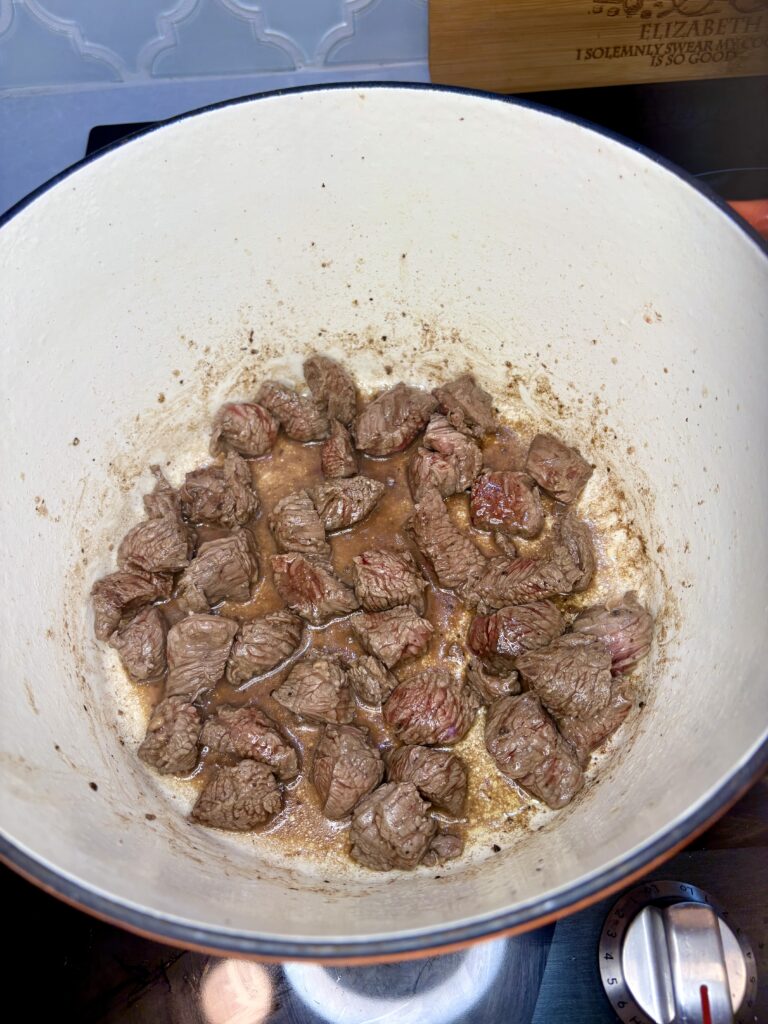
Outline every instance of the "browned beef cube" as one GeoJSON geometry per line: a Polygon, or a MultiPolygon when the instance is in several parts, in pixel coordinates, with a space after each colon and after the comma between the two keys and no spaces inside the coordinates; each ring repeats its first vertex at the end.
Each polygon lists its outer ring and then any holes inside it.
{"type": "Polygon", "coordinates": [[[126,672],[134,683],[155,683],[162,680],[166,669],[166,648],[167,626],[164,615],[157,606],[142,608],[135,616],[111,636],[110,644],[117,650],[126,672]]]}
{"type": "Polygon", "coordinates": [[[214,455],[231,450],[249,458],[263,456],[273,447],[279,431],[279,423],[265,407],[255,403],[226,403],[218,411],[214,419],[210,447],[211,454],[214,455]]]}
{"type": "Polygon", "coordinates": [[[150,468],[156,480],[153,490],[142,498],[147,518],[161,518],[170,514],[180,515],[180,501],[177,493],[166,478],[159,466],[153,464],[150,468]]]}
{"type": "Polygon", "coordinates": [[[405,449],[424,428],[437,404],[433,396],[417,388],[401,383],[384,392],[369,403],[357,417],[353,431],[357,448],[372,456],[387,456],[405,449]]]}
{"type": "Polygon", "coordinates": [[[653,634],[653,620],[650,614],[638,601],[634,592],[627,592],[620,601],[611,601],[605,606],[596,606],[579,614],[573,624],[573,631],[594,637],[602,642],[610,652],[612,660],[611,668],[614,675],[627,673],[650,651],[653,634]]]}
{"type": "Polygon", "coordinates": [[[269,516],[269,524],[279,551],[285,552],[295,551],[303,554],[327,557],[330,553],[330,547],[326,540],[325,529],[312,501],[306,490],[300,490],[286,496],[275,505],[269,516]]]}
{"type": "Polygon", "coordinates": [[[391,694],[384,707],[384,721],[396,731],[403,743],[413,744],[442,745],[455,743],[465,735],[473,723],[478,704],[469,687],[446,670],[438,667],[428,669],[400,683],[391,694]]]}
{"type": "Polygon", "coordinates": [[[128,571],[138,571],[148,573],[172,573],[186,567],[193,550],[193,534],[175,512],[162,517],[149,519],[136,525],[125,535],[118,549],[117,558],[119,567],[128,571]]]}
{"type": "Polygon", "coordinates": [[[397,684],[397,679],[373,656],[363,655],[347,669],[347,678],[358,699],[363,703],[375,707],[380,706],[387,698],[397,684]]]}
{"type": "Polygon", "coordinates": [[[402,659],[416,656],[424,652],[430,641],[434,629],[429,621],[418,616],[410,606],[403,606],[376,613],[360,613],[352,618],[351,625],[357,637],[366,651],[380,660],[389,670],[402,659]]]}
{"type": "Polygon", "coordinates": [[[461,596],[469,604],[482,609],[498,609],[508,605],[534,602],[557,595],[570,594],[574,582],[581,577],[581,570],[576,567],[563,547],[556,547],[550,557],[541,559],[500,557],[487,560],[484,574],[472,577],[467,585],[461,588],[461,596]]]}
{"type": "Polygon", "coordinates": [[[326,356],[316,354],[305,360],[303,368],[305,379],[318,406],[332,419],[339,421],[347,426],[351,424],[355,416],[357,407],[357,391],[355,383],[351,376],[340,364],[326,356]]]}
{"type": "Polygon", "coordinates": [[[411,492],[415,501],[419,501],[429,488],[434,488],[444,497],[459,493],[470,487],[482,468],[482,454],[477,444],[453,427],[445,416],[437,415],[430,420],[424,439],[424,447],[418,448],[411,458],[408,468],[408,476],[411,492]]]}
{"type": "Polygon", "coordinates": [[[324,476],[329,479],[338,478],[347,478],[355,476],[358,471],[358,461],[352,441],[348,431],[339,421],[335,420],[331,422],[331,431],[330,436],[323,444],[321,450],[321,468],[324,476]]]}
{"type": "Polygon", "coordinates": [[[411,781],[416,785],[421,795],[433,805],[456,817],[462,816],[467,792],[467,770],[463,761],[450,751],[440,750],[418,745],[405,745],[394,750],[387,758],[387,776],[390,781],[397,782],[411,781]]]}
{"type": "Polygon", "coordinates": [[[367,611],[377,612],[400,606],[410,605],[417,613],[422,614],[424,610],[424,592],[426,585],[411,554],[407,551],[394,551],[382,549],[370,549],[353,558],[353,568],[355,592],[363,608],[367,611]]]}
{"type": "Polygon", "coordinates": [[[279,382],[269,381],[263,383],[256,397],[257,403],[265,407],[281,424],[286,434],[290,439],[302,442],[320,441],[328,437],[330,432],[330,425],[328,417],[317,404],[314,399],[299,395],[295,390],[279,382]]]}
{"type": "Polygon", "coordinates": [[[166,686],[166,696],[184,695],[190,700],[195,700],[204,692],[216,686],[223,678],[227,661],[238,624],[230,619],[212,615],[191,615],[172,626],[168,633],[167,652],[169,674],[166,686]]]}
{"type": "Polygon", "coordinates": [[[582,634],[572,633],[560,637],[547,646],[521,655],[517,660],[517,668],[527,688],[536,691],[546,709],[556,716],[589,717],[603,711],[610,701],[611,692],[610,653],[599,640],[582,634]]]}
{"type": "Polygon", "coordinates": [[[350,834],[350,854],[355,861],[375,870],[413,869],[424,857],[437,830],[437,824],[428,814],[429,804],[422,800],[414,784],[409,782],[384,784],[360,802],[353,812],[350,834]]]}
{"type": "Polygon", "coordinates": [[[331,480],[312,488],[309,492],[323,526],[330,532],[349,528],[365,519],[380,500],[386,489],[384,483],[362,476],[356,476],[351,478],[331,480]]]}
{"type": "Polygon", "coordinates": [[[447,861],[458,858],[463,853],[464,843],[460,835],[441,829],[435,836],[422,860],[422,864],[426,866],[436,866],[441,865],[447,861]]]}
{"type": "Polygon", "coordinates": [[[556,606],[547,600],[523,605],[508,606],[491,615],[478,615],[471,622],[468,638],[468,645],[494,672],[505,672],[514,669],[517,657],[526,651],[545,646],[562,633],[565,627],[565,621],[556,606]]]}
{"type": "Polygon", "coordinates": [[[593,715],[585,717],[561,717],[557,719],[558,728],[564,738],[571,744],[582,767],[588,764],[591,752],[599,747],[621,726],[632,706],[632,702],[627,693],[626,685],[615,679],[611,688],[611,696],[607,706],[593,715]]]}
{"type": "Polygon", "coordinates": [[[211,759],[252,759],[267,765],[282,781],[288,781],[296,777],[298,770],[298,757],[295,749],[281,732],[277,724],[261,709],[253,705],[239,706],[220,706],[215,715],[205,722],[200,737],[200,744],[208,748],[211,759]]]}
{"type": "Polygon", "coordinates": [[[532,539],[541,532],[544,524],[544,513],[538,489],[531,478],[525,473],[506,471],[486,471],[475,482],[472,489],[470,508],[472,523],[476,528],[500,532],[532,539]]]}
{"type": "Polygon", "coordinates": [[[472,374],[464,374],[452,382],[435,389],[434,393],[439,403],[440,410],[446,414],[451,424],[457,429],[480,437],[495,430],[497,425],[491,396],[478,386],[472,374]]]}
{"type": "Polygon", "coordinates": [[[352,588],[345,585],[336,577],[330,564],[319,559],[309,559],[298,553],[273,556],[271,561],[275,585],[280,595],[291,609],[314,625],[322,625],[334,618],[346,615],[356,610],[359,605],[352,588]]]}
{"type": "Polygon", "coordinates": [[[230,528],[247,523],[259,510],[259,500],[253,488],[251,474],[248,463],[235,452],[229,452],[222,463],[201,468],[187,474],[179,495],[182,510],[186,518],[195,524],[202,523],[230,528]]]}
{"type": "Polygon", "coordinates": [[[285,680],[272,694],[273,698],[302,719],[314,723],[348,724],[353,720],[355,709],[354,700],[344,670],[334,658],[317,657],[310,660],[302,661],[294,666],[285,680]]]}
{"type": "Polygon", "coordinates": [[[491,704],[502,697],[519,693],[521,689],[518,672],[508,670],[502,674],[494,674],[488,670],[481,660],[473,657],[469,660],[466,670],[466,681],[479,701],[483,704],[491,704]]]}
{"type": "Polygon", "coordinates": [[[506,697],[494,703],[489,709],[485,733],[486,746],[501,772],[517,782],[554,809],[566,806],[582,788],[584,781],[583,774],[572,748],[559,734],[551,717],[544,710],[536,693],[524,693],[519,696],[506,697]]]}
{"type": "Polygon", "coordinates": [[[436,491],[430,489],[416,506],[410,521],[410,528],[419,551],[431,565],[441,587],[450,588],[462,587],[485,572],[487,560],[473,542],[457,528],[451,520],[444,502],[436,491]]]}
{"type": "Polygon", "coordinates": [[[190,814],[191,820],[202,825],[232,831],[249,831],[265,823],[281,810],[283,800],[281,791],[273,773],[267,766],[257,761],[244,760],[233,766],[218,766],[201,792],[190,814]]]}
{"type": "Polygon", "coordinates": [[[567,552],[580,574],[573,584],[573,592],[583,592],[590,584],[596,568],[596,560],[591,533],[586,523],[576,517],[574,511],[570,510],[562,518],[559,524],[559,532],[560,542],[567,552]]]}
{"type": "Polygon", "coordinates": [[[259,578],[259,561],[250,532],[237,530],[228,536],[204,542],[200,545],[197,555],[184,571],[178,585],[177,598],[181,607],[194,612],[206,612],[221,601],[243,602],[248,601],[259,578]]]}
{"type": "Polygon", "coordinates": [[[303,636],[303,624],[300,618],[288,610],[264,615],[241,625],[235,638],[227,663],[226,678],[231,685],[238,686],[260,675],[267,673],[292,656],[301,645],[303,636]]]}
{"type": "Polygon", "coordinates": [[[162,774],[186,775],[193,771],[198,762],[198,742],[201,729],[201,718],[199,710],[184,696],[171,696],[161,701],[155,708],[150,718],[145,738],[138,750],[138,756],[142,761],[162,774]]]}
{"type": "Polygon", "coordinates": [[[576,500],[592,474],[593,468],[579,453],[576,449],[570,448],[558,439],[548,434],[537,434],[531,443],[526,462],[526,470],[545,491],[560,502],[569,503],[576,500]]]}
{"type": "Polygon", "coordinates": [[[172,580],[170,576],[146,574],[138,572],[117,571],[99,579],[92,586],[91,595],[94,612],[94,628],[96,637],[101,640],[107,640],[118,627],[124,616],[156,600],[169,597],[172,589],[172,580]]]}
{"type": "Polygon", "coordinates": [[[377,787],[383,778],[384,766],[378,750],[373,746],[361,730],[351,725],[326,725],[314,755],[312,769],[312,780],[319,795],[322,813],[330,819],[338,820],[350,814],[359,801],[377,787]]]}

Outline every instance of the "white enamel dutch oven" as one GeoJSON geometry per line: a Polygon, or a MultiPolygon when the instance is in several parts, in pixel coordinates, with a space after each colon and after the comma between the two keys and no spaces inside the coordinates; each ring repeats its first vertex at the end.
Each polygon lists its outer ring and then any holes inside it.
{"type": "Polygon", "coordinates": [[[179,945],[279,958],[380,958],[446,947],[543,922],[595,899],[669,855],[727,807],[766,763],[768,633],[766,629],[768,374],[768,260],[758,241],[717,201],[667,165],[593,129],[524,104],[445,89],[365,86],[291,92],[227,104],[186,117],[118,145],[61,176],[11,212],[0,231],[3,404],[1,513],[3,854],[10,864],[56,894],[96,914],[179,945]],[[626,726],[632,741],[606,756],[600,776],[569,809],[508,833],[501,855],[480,852],[439,873],[351,874],[261,852],[258,845],[184,823],[185,794],[162,788],[136,759],[137,713],[108,653],[93,640],[87,593],[93,579],[112,565],[108,547],[138,515],[149,462],[166,462],[175,481],[204,455],[206,423],[224,395],[248,396],[264,372],[296,378],[302,355],[315,347],[343,357],[369,388],[401,378],[431,383],[471,366],[505,411],[525,405],[599,464],[591,493],[621,479],[634,533],[646,546],[642,595],[658,617],[657,645],[644,670],[645,706],[626,726]]]}

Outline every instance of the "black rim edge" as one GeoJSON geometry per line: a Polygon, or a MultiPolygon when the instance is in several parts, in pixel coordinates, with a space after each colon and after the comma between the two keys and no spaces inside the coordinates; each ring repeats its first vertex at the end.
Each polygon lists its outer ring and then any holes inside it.
{"type": "MultiPolygon", "coordinates": [[[[343,959],[394,956],[467,943],[566,912],[569,907],[596,899],[602,891],[615,886],[675,849],[732,803],[768,766],[768,739],[764,739],[747,759],[700,806],[619,863],[548,898],[522,904],[519,908],[464,925],[396,937],[348,942],[290,941],[237,935],[224,931],[176,922],[144,910],[134,909],[59,874],[0,836],[0,859],[59,897],[107,919],[172,944],[200,946],[226,955],[239,954],[290,960],[343,959]]],[[[217,102],[183,113],[117,140],[59,172],[0,215],[0,229],[47,191],[93,161],[162,128],[214,110],[280,96],[314,92],[380,89],[441,92],[466,95],[528,109],[583,127],[637,153],[671,173],[708,200],[768,257],[768,243],[705,183],[647,148],[586,120],[522,99],[471,89],[420,83],[388,82],[324,84],[271,91],[217,102]]]]}

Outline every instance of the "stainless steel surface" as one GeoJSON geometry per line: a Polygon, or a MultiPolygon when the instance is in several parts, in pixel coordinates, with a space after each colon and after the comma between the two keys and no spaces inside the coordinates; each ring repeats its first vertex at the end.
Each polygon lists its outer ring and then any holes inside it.
{"type": "Polygon", "coordinates": [[[670,982],[676,1005],[676,1021],[685,1024],[709,1020],[710,1024],[732,1024],[734,1007],[731,1003],[723,944],[720,937],[719,920],[715,912],[709,905],[686,902],[666,907],[662,913],[670,967],[670,982]]]}

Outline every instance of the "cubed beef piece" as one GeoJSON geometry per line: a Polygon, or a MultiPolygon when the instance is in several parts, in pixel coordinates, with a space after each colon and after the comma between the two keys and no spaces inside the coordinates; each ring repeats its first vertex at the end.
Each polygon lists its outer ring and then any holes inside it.
{"type": "Polygon", "coordinates": [[[146,514],[149,519],[160,518],[170,514],[180,515],[180,502],[178,494],[166,478],[159,466],[153,464],[150,469],[155,478],[156,482],[152,491],[143,497],[143,502],[146,514]]]}
{"type": "Polygon", "coordinates": [[[402,742],[409,744],[443,745],[455,743],[465,735],[473,723],[478,704],[468,686],[445,669],[437,667],[426,670],[400,683],[391,694],[384,707],[384,721],[395,730],[402,742]]]}
{"type": "Polygon", "coordinates": [[[574,511],[570,510],[561,519],[558,528],[560,543],[567,551],[573,563],[579,571],[580,574],[571,587],[573,592],[583,592],[590,584],[596,568],[596,558],[591,533],[586,523],[576,517],[574,511]]]}
{"type": "Polygon", "coordinates": [[[166,668],[166,648],[167,624],[164,615],[158,607],[144,607],[130,620],[111,636],[110,644],[117,650],[126,672],[134,683],[156,683],[163,679],[166,668]]]}
{"type": "Polygon", "coordinates": [[[585,717],[558,717],[557,724],[561,735],[571,744],[582,767],[588,764],[591,752],[601,746],[622,724],[633,704],[627,692],[625,683],[614,679],[611,689],[611,696],[607,706],[593,715],[585,717]]]}
{"type": "Polygon", "coordinates": [[[295,390],[279,382],[268,381],[262,384],[256,397],[257,403],[265,407],[281,424],[286,434],[290,439],[302,442],[320,441],[328,437],[330,432],[330,423],[328,417],[312,398],[299,395],[295,390]]]}
{"type": "Polygon", "coordinates": [[[537,434],[531,443],[526,462],[526,470],[545,491],[560,502],[570,503],[576,500],[592,474],[593,468],[576,450],[565,445],[562,441],[548,434],[537,434]]]}
{"type": "Polygon", "coordinates": [[[200,737],[201,746],[207,747],[210,759],[252,759],[269,766],[282,781],[289,781],[298,775],[298,757],[295,749],[281,732],[277,724],[261,709],[253,705],[238,707],[225,705],[218,708],[216,714],[205,722],[200,737]]]}
{"type": "Polygon", "coordinates": [[[654,625],[652,616],[638,601],[635,592],[628,592],[618,601],[612,601],[603,606],[595,606],[579,614],[573,624],[573,631],[599,639],[609,650],[612,658],[611,669],[614,675],[627,673],[647,654],[651,647],[654,625]]]}
{"type": "Polygon", "coordinates": [[[484,574],[474,576],[460,591],[462,598],[469,604],[482,610],[502,608],[507,605],[534,602],[557,595],[570,594],[574,582],[580,577],[581,573],[563,547],[557,546],[547,559],[522,558],[510,559],[502,556],[488,560],[484,574]]]}
{"type": "Polygon", "coordinates": [[[357,448],[372,456],[387,456],[405,449],[424,428],[437,404],[433,396],[417,388],[401,383],[384,392],[369,403],[357,417],[353,431],[357,448]]]}
{"type": "Polygon", "coordinates": [[[456,429],[482,437],[486,434],[495,430],[497,425],[491,396],[478,385],[471,374],[464,374],[455,380],[436,389],[434,393],[439,403],[440,410],[447,416],[450,422],[456,429]]]}
{"type": "Polygon", "coordinates": [[[439,866],[450,860],[460,857],[464,848],[464,842],[460,835],[441,829],[436,834],[422,860],[422,864],[426,866],[439,866]]]}
{"type": "Polygon", "coordinates": [[[359,863],[374,870],[413,869],[421,861],[437,831],[437,822],[428,814],[429,804],[422,800],[414,783],[385,783],[360,802],[353,812],[350,833],[350,856],[359,863]]]}
{"type": "Polygon", "coordinates": [[[352,618],[351,624],[355,634],[366,651],[380,660],[389,670],[402,659],[416,656],[424,652],[430,641],[434,629],[429,621],[421,617],[409,606],[400,606],[386,611],[374,613],[360,613],[352,618]]]}
{"type": "Polygon", "coordinates": [[[244,623],[240,626],[231,649],[226,671],[227,682],[237,687],[253,678],[267,673],[295,654],[301,645],[303,637],[303,624],[301,618],[289,611],[270,613],[244,623]]]}
{"type": "Polygon", "coordinates": [[[266,765],[254,760],[244,760],[233,766],[219,766],[204,786],[190,814],[191,821],[201,825],[232,831],[249,831],[265,823],[281,810],[283,801],[281,790],[273,773],[266,765]]]}
{"type": "Polygon", "coordinates": [[[234,451],[248,458],[263,456],[273,447],[279,431],[279,423],[265,407],[255,403],[226,403],[218,411],[214,419],[210,445],[211,454],[215,455],[228,451],[234,451]]]}
{"type": "Polygon", "coordinates": [[[545,517],[538,489],[531,478],[525,473],[509,471],[486,471],[475,482],[472,488],[470,510],[473,525],[479,529],[496,531],[532,539],[542,531],[545,517]]]}
{"type": "Polygon", "coordinates": [[[482,468],[482,454],[477,444],[452,426],[445,416],[438,415],[431,418],[424,436],[424,446],[415,451],[408,465],[408,478],[412,496],[418,502],[429,488],[434,488],[444,497],[459,493],[470,487],[482,468]]]}
{"type": "Polygon", "coordinates": [[[353,571],[355,592],[361,605],[366,611],[377,612],[400,606],[410,605],[418,614],[422,614],[425,606],[424,592],[426,584],[410,552],[379,549],[370,549],[353,558],[353,571]]]}
{"type": "Polygon", "coordinates": [[[583,774],[572,748],[559,734],[553,720],[543,708],[537,694],[525,693],[519,696],[505,697],[494,703],[489,709],[485,732],[486,746],[501,772],[517,782],[554,809],[564,807],[581,789],[584,782],[583,774]]]}
{"type": "Polygon", "coordinates": [[[358,471],[358,459],[348,430],[338,421],[334,420],[331,425],[330,437],[323,444],[321,450],[321,469],[325,477],[330,479],[354,477],[358,471]]]}
{"type": "Polygon", "coordinates": [[[462,817],[466,798],[468,777],[465,763],[452,752],[418,745],[405,745],[391,752],[387,759],[387,778],[393,782],[414,782],[422,796],[437,808],[445,811],[455,817],[462,817]]]}
{"type": "Polygon", "coordinates": [[[530,650],[518,657],[516,664],[521,677],[527,688],[535,691],[548,711],[557,716],[586,717],[596,715],[607,707],[611,694],[610,653],[599,640],[582,634],[570,633],[537,650],[530,650]]]}
{"type": "Polygon", "coordinates": [[[312,488],[309,492],[323,526],[330,532],[348,528],[360,522],[369,515],[383,495],[386,489],[385,485],[378,481],[359,475],[351,478],[331,480],[312,488]]]}
{"type": "Polygon", "coordinates": [[[283,683],[272,694],[273,698],[300,718],[313,723],[350,724],[355,714],[355,704],[344,670],[335,658],[317,657],[310,660],[302,661],[294,666],[283,683]]]}
{"type": "Polygon", "coordinates": [[[202,523],[230,528],[247,523],[259,510],[259,501],[253,487],[251,473],[247,462],[234,452],[228,452],[222,464],[204,467],[188,473],[179,494],[182,510],[186,518],[194,523],[202,523]]]}
{"type": "Polygon", "coordinates": [[[432,567],[441,587],[450,588],[462,587],[486,571],[487,560],[479,549],[451,520],[444,502],[436,490],[429,490],[416,506],[409,525],[419,551],[432,567]]]}
{"type": "Polygon", "coordinates": [[[195,769],[198,759],[198,742],[202,724],[199,710],[185,696],[171,696],[161,701],[152,712],[147,728],[146,736],[138,751],[138,756],[142,761],[162,774],[187,775],[195,769]]]}
{"type": "Polygon", "coordinates": [[[497,672],[504,672],[514,669],[517,657],[526,651],[546,646],[565,630],[565,621],[556,606],[547,600],[523,605],[508,606],[491,615],[479,615],[474,618],[469,628],[468,643],[470,649],[484,661],[488,667],[497,672]]]}
{"type": "Polygon", "coordinates": [[[363,731],[351,725],[327,725],[315,751],[312,767],[312,780],[319,795],[322,813],[330,819],[338,820],[350,814],[358,802],[374,790],[381,783],[384,773],[384,766],[379,752],[369,741],[363,731]]]}
{"type": "Polygon", "coordinates": [[[304,376],[316,403],[331,418],[349,426],[355,418],[357,406],[357,390],[353,378],[340,364],[326,356],[315,354],[306,360],[303,366],[304,376]]]}
{"type": "Polygon", "coordinates": [[[200,546],[196,556],[184,571],[178,584],[177,597],[180,607],[193,612],[205,612],[221,601],[243,602],[248,601],[259,578],[259,561],[251,534],[247,531],[237,530],[229,536],[204,542],[200,546]]]}
{"type": "Polygon", "coordinates": [[[397,680],[377,658],[369,655],[363,655],[347,668],[347,678],[358,699],[364,704],[374,707],[380,706],[387,698],[397,684],[397,680]]]}
{"type": "Polygon", "coordinates": [[[190,615],[170,628],[167,640],[167,655],[169,672],[166,688],[166,696],[184,695],[192,701],[219,683],[223,677],[233,640],[239,625],[230,619],[212,615],[190,615]]]}
{"type": "Polygon", "coordinates": [[[330,547],[326,540],[325,529],[312,501],[306,490],[301,490],[285,496],[275,505],[269,516],[269,524],[279,551],[297,553],[327,557],[330,553],[330,547]]]}
{"type": "Polygon", "coordinates": [[[117,571],[99,579],[92,585],[91,596],[94,613],[94,628],[96,637],[101,640],[107,640],[118,627],[123,617],[156,600],[170,597],[173,579],[169,576],[148,574],[137,572],[117,571]]]}
{"type": "Polygon", "coordinates": [[[149,519],[136,525],[125,535],[118,549],[117,558],[119,567],[128,571],[139,571],[149,573],[173,573],[186,567],[192,554],[194,541],[193,534],[176,513],[170,513],[162,517],[149,519]]]}
{"type": "Polygon", "coordinates": [[[346,615],[356,610],[359,606],[354,590],[343,583],[335,576],[332,566],[323,560],[306,558],[302,555],[294,553],[283,555],[273,556],[271,561],[275,585],[281,597],[292,610],[314,625],[322,625],[334,618],[346,615]]]}
{"type": "Polygon", "coordinates": [[[487,705],[505,696],[515,695],[522,690],[517,672],[508,670],[501,674],[493,674],[483,663],[480,659],[474,657],[469,659],[466,670],[466,681],[479,701],[487,705]]]}

